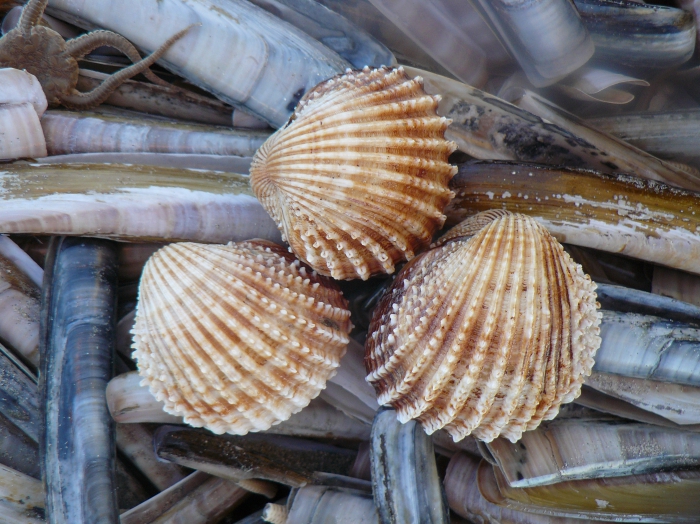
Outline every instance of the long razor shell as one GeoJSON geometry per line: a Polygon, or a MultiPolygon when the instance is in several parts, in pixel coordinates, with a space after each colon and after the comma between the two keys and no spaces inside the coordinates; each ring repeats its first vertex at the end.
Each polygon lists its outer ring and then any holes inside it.
{"type": "Polygon", "coordinates": [[[313,0],[252,0],[254,4],[297,27],[337,53],[356,68],[388,66],[396,65],[396,60],[391,51],[361,28],[336,12],[313,0]]]}
{"type": "Polygon", "coordinates": [[[503,162],[463,164],[450,185],[457,195],[446,209],[449,223],[454,224],[475,213],[494,208],[500,208],[531,215],[561,242],[617,253],[700,274],[700,214],[700,198],[697,193],[673,188],[661,183],[622,175],[604,175],[587,171],[503,162]]]}
{"type": "Polygon", "coordinates": [[[374,419],[370,444],[373,494],[381,522],[386,524],[419,523],[443,524],[449,522],[447,506],[438,474],[432,441],[415,420],[402,425],[392,410],[380,410],[374,419]]]}
{"type": "Polygon", "coordinates": [[[547,423],[532,431],[526,432],[518,443],[513,444],[504,439],[498,439],[486,444],[509,485],[514,488],[520,488],[552,484],[568,480],[595,478],[605,478],[700,466],[700,434],[696,433],[617,420],[613,421],[577,419],[562,419],[547,423]]]}
{"type": "Polygon", "coordinates": [[[632,145],[660,158],[688,163],[696,167],[700,166],[700,152],[697,147],[697,138],[700,131],[700,109],[685,109],[676,111],[631,113],[620,115],[602,117],[586,120],[587,124],[627,142],[632,145]]]}
{"type": "Polygon", "coordinates": [[[205,482],[211,478],[211,476],[203,472],[196,471],[148,500],[120,514],[120,524],[150,524],[190,494],[205,482]]]}
{"type": "Polygon", "coordinates": [[[700,387],[696,387],[672,383],[605,373],[595,372],[587,378],[586,385],[615,398],[622,400],[636,407],[660,416],[682,426],[696,425],[700,424],[700,387]]]}
{"type": "Polygon", "coordinates": [[[269,136],[270,132],[258,130],[243,130],[193,124],[186,124],[159,119],[90,112],[77,112],[52,110],[45,113],[41,120],[41,124],[46,140],[48,155],[59,155],[106,152],[144,153],[197,154],[251,157],[269,136]]]}
{"type": "MultiPolygon", "coordinates": [[[[700,307],[700,276],[660,266],[654,266],[652,281],[652,293],[674,298],[681,301],[700,307]]],[[[700,323],[700,317],[696,320],[700,323]]]]}
{"type": "MultiPolygon", "coordinates": [[[[539,104],[534,109],[517,107],[508,102],[462,83],[425,71],[409,67],[404,67],[409,74],[423,76],[426,92],[433,94],[440,94],[442,98],[438,107],[438,114],[451,119],[452,123],[445,134],[446,138],[454,140],[460,150],[476,158],[486,160],[512,160],[522,162],[535,162],[547,165],[594,169],[606,173],[622,173],[629,172],[655,180],[665,180],[681,185],[687,182],[688,187],[697,188],[700,184],[687,174],[668,165],[642,151],[601,133],[575,124],[576,118],[570,114],[553,121],[551,115],[537,112],[539,104]]],[[[517,89],[517,96],[521,96],[523,90],[517,89]]]]}
{"type": "MultiPolygon", "coordinates": [[[[700,179],[697,172],[681,168],[657,158],[611,135],[606,134],[542,97],[526,89],[512,91],[506,98],[523,110],[528,111],[552,125],[561,129],[575,141],[597,149],[604,154],[599,163],[604,167],[588,166],[606,173],[627,173],[653,180],[657,180],[683,188],[696,190],[700,189],[700,179]]],[[[572,164],[564,163],[560,165],[580,167],[572,164]]]]}
{"type": "Polygon", "coordinates": [[[41,404],[40,402],[36,376],[22,365],[7,349],[0,345],[0,413],[26,434],[33,441],[38,443],[42,424],[41,404]]]}
{"type": "Polygon", "coordinates": [[[44,293],[42,308],[42,368],[40,373],[42,400],[45,410],[45,427],[41,438],[43,463],[42,472],[46,487],[48,520],[58,523],[85,524],[96,522],[117,523],[119,519],[114,474],[116,462],[113,423],[106,406],[105,389],[112,372],[116,322],[117,253],[115,244],[104,240],[61,237],[53,237],[46,265],[48,289],[44,293]]]}
{"type": "MultiPolygon", "coordinates": [[[[32,366],[37,367],[40,359],[39,348],[39,327],[40,291],[30,279],[9,259],[0,254],[0,339],[4,342],[22,358],[32,366]]],[[[8,238],[4,240],[11,242],[8,238]]]]}
{"type": "MultiPolygon", "coordinates": [[[[232,121],[235,127],[267,128],[268,124],[212,97],[204,96],[185,89],[172,86],[163,86],[131,79],[126,81],[117,87],[103,103],[107,105],[148,114],[211,125],[231,125],[232,121]]],[[[86,93],[97,87],[111,75],[91,70],[81,69],[76,89],[86,93]]]]}
{"type": "Polygon", "coordinates": [[[599,519],[618,522],[641,522],[696,523],[700,507],[700,501],[697,496],[700,485],[700,471],[696,470],[646,474],[621,477],[568,481],[546,486],[527,488],[510,488],[499,470],[482,461],[477,472],[477,480],[480,492],[491,502],[513,510],[530,512],[548,516],[571,517],[582,519],[599,519]]]}
{"type": "Polygon", "coordinates": [[[652,316],[604,311],[601,325],[601,346],[596,355],[594,371],[665,382],[700,387],[700,329],[696,326],[667,320],[652,316]]]}
{"type": "Polygon", "coordinates": [[[345,475],[351,470],[357,455],[355,451],[313,441],[280,435],[252,434],[243,436],[225,435],[214,435],[204,430],[171,426],[160,426],[154,437],[154,450],[161,459],[173,462],[237,482],[253,479],[267,480],[298,488],[314,481],[314,472],[321,472],[345,475]]]}
{"type": "Polygon", "coordinates": [[[297,413],[322,391],[328,379],[335,375],[346,348],[351,324],[346,300],[333,282],[310,271],[280,246],[261,239],[237,244],[217,245],[173,243],[156,252],[145,266],[139,288],[139,299],[134,327],[134,356],[138,361],[139,372],[155,397],[164,403],[167,412],[184,417],[185,422],[218,433],[244,434],[250,431],[263,431],[297,413]]]}
{"type": "MultiPolygon", "coordinates": [[[[497,505],[484,498],[479,489],[477,482],[477,473],[479,465],[479,460],[471,457],[465,453],[458,453],[453,456],[448,465],[444,481],[445,489],[450,509],[471,522],[481,522],[511,524],[582,524],[581,519],[533,514],[522,511],[518,511],[497,505]]],[[[599,523],[603,521],[585,520],[590,523],[599,523]]]]}
{"type": "Polygon", "coordinates": [[[45,511],[44,498],[44,490],[41,481],[0,464],[0,521],[8,523],[37,524],[43,524],[45,511]]]}
{"type": "Polygon", "coordinates": [[[333,522],[341,524],[349,523],[356,524],[380,524],[380,520],[372,497],[368,494],[336,487],[324,486],[305,486],[297,490],[293,490],[287,503],[288,515],[286,522],[290,524],[319,524],[333,522]]]}
{"type": "Polygon", "coordinates": [[[106,237],[115,239],[188,240],[219,243],[256,237],[276,240],[280,237],[275,225],[252,194],[246,177],[228,173],[195,171],[141,166],[79,164],[52,165],[10,164],[0,168],[0,233],[65,234],[106,237]]]}
{"type": "Polygon", "coordinates": [[[629,313],[654,316],[685,323],[696,324],[700,318],[700,307],[676,299],[647,292],[615,285],[598,283],[597,295],[603,309],[629,313]]]}
{"type": "Polygon", "coordinates": [[[107,1],[58,0],[51,3],[51,13],[59,18],[69,19],[83,26],[98,26],[120,34],[142,49],[155,50],[175,32],[193,24],[202,26],[192,28],[187,35],[168,49],[160,63],[227,102],[244,107],[277,127],[283,126],[303,94],[320,82],[345,70],[350,64],[335,53],[304,33],[255,6],[242,0],[197,0],[185,3],[177,0],[126,0],[117,4],[107,1]]]}
{"type": "Polygon", "coordinates": [[[651,68],[669,68],[678,66],[693,57],[697,32],[695,18],[691,12],[676,8],[658,5],[646,5],[640,2],[632,1],[597,0],[573,0],[576,8],[595,45],[595,59],[641,69],[645,71],[651,68]]]}
{"type": "Polygon", "coordinates": [[[554,83],[585,64],[594,53],[594,45],[574,5],[566,0],[532,0],[525,2],[514,2],[507,0],[478,0],[473,3],[499,36],[501,40],[523,69],[531,82],[538,87],[543,87],[554,83]]]}
{"type": "Polygon", "coordinates": [[[437,99],[424,93],[421,78],[410,79],[402,69],[365,69],[340,75],[318,85],[300,102],[289,124],[273,135],[255,154],[250,174],[253,190],[277,224],[295,254],[319,273],[338,279],[368,278],[375,274],[392,273],[397,263],[410,259],[429,245],[433,235],[443,224],[442,210],[453,196],[446,186],[455,170],[447,161],[456,146],[443,138],[449,121],[436,115],[437,99]]]}

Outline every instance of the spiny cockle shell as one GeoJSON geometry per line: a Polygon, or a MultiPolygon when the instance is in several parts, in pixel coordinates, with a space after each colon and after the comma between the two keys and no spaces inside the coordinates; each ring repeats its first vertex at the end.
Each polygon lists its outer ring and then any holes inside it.
{"type": "MultiPolygon", "coordinates": [[[[542,420],[555,417],[561,405],[578,397],[583,379],[591,373],[595,351],[600,346],[599,328],[600,316],[593,282],[543,227],[530,217],[507,213],[503,216],[491,213],[492,221],[471,237],[454,236],[438,247],[414,259],[404,267],[374,313],[366,346],[367,380],[377,389],[379,403],[395,407],[400,420],[418,419],[429,434],[444,427],[456,441],[470,434],[489,442],[500,435],[516,442],[524,430],[536,428],[542,420]]],[[[484,222],[483,214],[455,227],[473,235],[472,223],[484,222]]]]}
{"type": "Polygon", "coordinates": [[[218,433],[228,432],[238,434],[263,430],[286,419],[303,408],[324,389],[327,380],[334,375],[348,343],[348,334],[352,327],[347,302],[334,282],[309,270],[282,247],[267,241],[256,240],[225,245],[175,243],[160,249],[147,262],[141,279],[134,329],[134,355],[138,362],[139,372],[155,397],[165,403],[165,412],[184,417],[186,423],[218,433]]]}
{"type": "Polygon", "coordinates": [[[303,97],[289,123],[273,135],[256,153],[250,170],[251,182],[255,194],[275,221],[295,254],[321,274],[339,279],[366,278],[379,273],[393,273],[396,263],[409,259],[429,245],[433,235],[444,224],[443,210],[454,194],[447,187],[457,170],[446,161],[457,145],[444,139],[444,133],[450,121],[435,114],[439,98],[425,94],[420,77],[411,80],[402,69],[383,68],[372,70],[366,68],[361,71],[350,71],[320,84],[303,97]]]}

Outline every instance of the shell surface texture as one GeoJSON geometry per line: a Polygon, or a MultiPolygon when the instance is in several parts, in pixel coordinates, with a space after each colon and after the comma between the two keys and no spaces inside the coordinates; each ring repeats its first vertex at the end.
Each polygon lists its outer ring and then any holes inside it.
{"type": "Polygon", "coordinates": [[[435,114],[439,98],[424,93],[421,77],[410,79],[402,69],[381,68],[372,70],[366,68],[360,71],[350,71],[319,84],[301,100],[288,124],[272,136],[257,152],[250,170],[251,184],[256,195],[275,221],[295,254],[319,273],[338,279],[368,278],[372,275],[393,272],[397,263],[407,260],[429,246],[432,236],[444,224],[443,210],[453,195],[447,186],[457,170],[446,161],[457,145],[443,138],[450,121],[435,114]]]}
{"type": "Polygon", "coordinates": [[[446,235],[449,240],[405,265],[375,311],[366,344],[367,380],[376,388],[379,403],[393,406],[401,422],[417,418],[429,434],[444,427],[456,441],[470,434],[487,442],[502,435],[515,443],[525,430],[536,428],[542,420],[555,418],[562,403],[570,402],[579,395],[582,382],[591,372],[594,354],[600,344],[599,329],[600,318],[594,284],[548,232],[532,218],[517,214],[486,213],[474,216],[456,227],[473,234],[475,228],[471,224],[492,221],[471,237],[446,235]]]}
{"type": "Polygon", "coordinates": [[[326,381],[333,376],[346,349],[351,323],[347,303],[335,283],[310,271],[283,248],[268,241],[256,240],[225,245],[178,243],[169,245],[156,252],[147,263],[140,283],[133,344],[140,373],[153,395],[165,404],[165,412],[184,417],[186,423],[220,433],[244,434],[250,431],[263,431],[297,413],[325,387],[326,381]]]}

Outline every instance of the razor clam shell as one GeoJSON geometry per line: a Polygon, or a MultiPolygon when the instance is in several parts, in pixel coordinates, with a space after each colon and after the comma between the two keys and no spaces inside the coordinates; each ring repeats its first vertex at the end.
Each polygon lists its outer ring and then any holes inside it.
{"type": "MultiPolygon", "coordinates": [[[[460,150],[478,159],[491,160],[508,160],[593,169],[604,172],[632,172],[654,179],[685,180],[689,177],[665,165],[653,157],[609,137],[588,130],[586,136],[579,135],[578,128],[574,130],[571,119],[561,118],[555,122],[546,117],[515,106],[508,102],[462,83],[425,71],[409,67],[403,67],[410,76],[420,75],[424,80],[424,89],[430,94],[440,94],[442,98],[438,106],[438,115],[452,119],[452,123],[445,133],[445,137],[456,142],[460,150]],[[623,162],[618,156],[625,151],[628,158],[623,162]]],[[[518,88],[513,90],[519,95],[523,90],[518,88]]],[[[700,183],[692,187],[700,187],[700,183]]]]}
{"type": "Polygon", "coordinates": [[[617,87],[623,85],[649,86],[648,81],[604,69],[584,66],[556,85],[558,89],[574,99],[592,102],[602,102],[614,104],[626,104],[634,100],[634,95],[617,87]]]}
{"type": "Polygon", "coordinates": [[[525,432],[520,442],[514,444],[504,439],[498,439],[486,444],[491,455],[495,460],[509,486],[519,488],[547,485],[569,480],[596,478],[607,478],[674,469],[700,466],[700,434],[668,428],[657,427],[645,424],[600,420],[563,419],[547,423],[532,431],[525,432]]]}
{"type": "MultiPolygon", "coordinates": [[[[499,506],[485,499],[480,492],[477,483],[477,472],[479,465],[479,459],[471,457],[465,453],[458,453],[453,456],[448,465],[444,483],[450,509],[459,515],[470,520],[470,522],[485,523],[514,524],[580,524],[584,521],[573,518],[539,515],[525,512],[517,511],[499,506]]],[[[585,520],[587,522],[598,523],[603,521],[585,520]]]]}
{"type": "Polygon", "coordinates": [[[164,243],[124,243],[119,245],[119,276],[120,282],[131,281],[137,281],[140,277],[144,266],[150,256],[166,244],[164,243]]]}
{"type": "Polygon", "coordinates": [[[634,289],[613,285],[598,283],[597,293],[599,302],[604,309],[655,316],[687,323],[700,323],[700,307],[672,298],[634,289]]]}
{"type": "Polygon", "coordinates": [[[403,1],[391,0],[369,0],[384,16],[395,24],[414,42],[455,77],[467,83],[479,86],[484,84],[487,78],[487,65],[486,54],[470,36],[469,32],[465,31],[464,24],[470,18],[478,17],[473,8],[468,2],[455,3],[448,0],[437,0],[427,3],[416,0],[403,1]]]}
{"type": "Polygon", "coordinates": [[[314,481],[314,471],[347,475],[355,461],[357,452],[317,442],[291,437],[259,433],[241,436],[229,435],[214,435],[206,430],[171,426],[160,426],[154,437],[154,447],[157,455],[162,459],[238,482],[250,480],[267,480],[298,488],[314,481]]]}
{"type": "Polygon", "coordinates": [[[642,2],[601,0],[573,0],[576,8],[595,45],[595,59],[608,63],[613,63],[645,70],[652,68],[668,68],[677,66],[687,61],[693,56],[697,31],[694,17],[692,13],[677,8],[654,5],[646,5],[642,2]]]}
{"type": "Polygon", "coordinates": [[[367,424],[371,424],[379,407],[374,390],[365,379],[366,374],[364,362],[364,347],[351,338],[346,350],[335,375],[328,380],[326,387],[320,394],[320,398],[349,416],[367,424]]]}
{"type": "MultiPolygon", "coordinates": [[[[308,406],[285,421],[271,427],[267,432],[275,434],[303,437],[345,438],[363,440],[369,440],[370,426],[350,417],[321,399],[317,398],[312,400],[308,406]]],[[[176,417],[163,411],[163,403],[156,400],[145,385],[140,385],[141,379],[137,372],[133,371],[116,377],[107,386],[107,401],[111,414],[117,423],[133,423],[148,422],[172,424],[183,423],[182,417],[176,417]]]]}
{"type": "Polygon", "coordinates": [[[0,254],[0,339],[18,354],[21,358],[29,363],[34,367],[38,367],[40,358],[39,347],[39,327],[40,291],[28,277],[9,259],[0,254]]]}
{"type": "Polygon", "coordinates": [[[133,336],[131,332],[135,319],[135,309],[133,309],[121,318],[117,323],[116,340],[116,351],[124,358],[125,362],[132,362],[131,357],[132,352],[131,347],[133,343],[133,336]]]}
{"type": "Polygon", "coordinates": [[[141,504],[130,509],[120,515],[120,524],[149,524],[172,507],[211,477],[207,474],[203,472],[195,471],[172,486],[162,491],[157,495],[149,499],[141,504]]]}
{"type": "Polygon", "coordinates": [[[8,260],[40,290],[43,283],[43,269],[21,248],[6,235],[0,235],[0,256],[8,260]]]}
{"type": "Polygon", "coordinates": [[[700,387],[700,330],[697,326],[667,320],[652,316],[603,310],[603,319],[600,327],[602,343],[595,357],[594,372],[606,373],[700,387]]]}
{"type": "Polygon", "coordinates": [[[29,103],[0,105],[0,129],[3,129],[3,139],[0,143],[0,159],[5,160],[23,158],[35,158],[47,156],[46,145],[39,118],[33,106],[29,103]]]}
{"type": "Polygon", "coordinates": [[[697,496],[700,479],[700,471],[696,470],[646,474],[621,477],[568,481],[546,486],[527,488],[509,488],[498,469],[482,462],[478,468],[477,481],[481,493],[488,501],[513,510],[530,512],[550,516],[570,517],[587,520],[596,519],[619,522],[636,522],[696,523],[700,508],[700,501],[697,496]]]}
{"type": "Polygon", "coordinates": [[[114,427],[105,402],[105,388],[112,372],[116,322],[115,313],[116,306],[117,252],[114,243],[105,240],[53,237],[47,259],[45,280],[47,284],[42,303],[42,367],[40,375],[40,385],[45,413],[45,428],[41,437],[42,473],[45,480],[48,520],[57,523],[118,523],[118,509],[115,490],[115,460],[114,427]]]}
{"type": "Polygon", "coordinates": [[[145,515],[157,517],[152,520],[146,520],[137,513],[133,517],[125,518],[126,512],[120,516],[120,524],[134,524],[138,523],[159,524],[208,524],[220,521],[237,507],[249,496],[249,492],[230,481],[215,477],[211,477],[206,479],[199,485],[187,493],[180,493],[181,498],[160,514],[154,515],[156,508],[149,507],[149,500],[138,506],[134,510],[140,507],[144,510],[152,509],[145,515]]]}
{"type": "Polygon", "coordinates": [[[325,524],[331,522],[338,524],[381,524],[372,498],[365,494],[345,490],[341,488],[311,485],[293,491],[287,504],[289,510],[286,524],[325,524]]]}
{"type": "Polygon", "coordinates": [[[236,174],[138,166],[88,164],[38,165],[16,163],[0,168],[0,232],[87,235],[120,239],[185,240],[220,243],[257,237],[279,242],[280,236],[275,224],[252,194],[246,177],[236,174]]]}
{"type": "Polygon", "coordinates": [[[594,53],[594,45],[573,4],[566,0],[533,0],[527,1],[497,0],[477,0],[472,3],[489,23],[509,51],[516,59],[532,83],[538,87],[551,85],[585,64],[594,53]]]}
{"type": "Polygon", "coordinates": [[[4,466],[0,464],[0,522],[8,524],[18,523],[25,524],[39,524],[44,522],[44,491],[41,481],[4,466]]]}
{"type": "Polygon", "coordinates": [[[11,355],[7,349],[0,345],[0,414],[21,430],[34,442],[38,443],[42,422],[42,415],[36,376],[24,367],[11,355]]]}
{"type": "Polygon", "coordinates": [[[661,183],[624,175],[605,175],[588,171],[504,162],[479,162],[461,165],[458,174],[451,180],[450,187],[457,194],[445,210],[448,224],[455,224],[474,213],[495,208],[503,208],[513,212],[531,215],[559,241],[624,255],[700,274],[700,215],[694,215],[700,203],[697,193],[673,188],[661,183]]]}
{"type": "Polygon", "coordinates": [[[106,387],[106,398],[109,411],[113,419],[118,423],[136,423],[143,422],[166,423],[182,423],[182,417],[177,417],[166,413],[163,409],[164,403],[155,399],[146,385],[140,386],[141,378],[136,371],[132,371],[113,378],[106,387]]]}
{"type": "Polygon", "coordinates": [[[412,65],[433,71],[437,71],[444,75],[451,74],[446,70],[403,32],[392,20],[388,19],[368,0],[316,0],[333,11],[343,16],[363,29],[380,42],[388,47],[396,57],[399,63],[412,65]]]}
{"type": "Polygon", "coordinates": [[[700,306],[700,277],[683,272],[660,266],[655,266],[652,279],[652,292],[661,295],[673,298],[696,306],[700,306]]]}
{"type": "Polygon", "coordinates": [[[169,48],[159,63],[226,102],[241,106],[278,128],[285,123],[302,95],[321,81],[344,71],[350,65],[335,53],[299,30],[277,19],[256,6],[240,0],[195,0],[185,4],[176,0],[126,0],[120,3],[74,0],[53,0],[50,14],[81,26],[98,26],[119,33],[140,48],[154,50],[176,32],[192,24],[201,24],[169,48]]]}
{"type": "Polygon", "coordinates": [[[382,410],[378,411],[373,424],[370,445],[373,494],[381,524],[392,524],[449,523],[448,509],[441,483],[438,475],[432,441],[418,422],[412,420],[405,424],[398,422],[395,410],[382,410]]]}
{"type": "Polygon", "coordinates": [[[586,123],[593,127],[627,142],[634,146],[660,158],[687,163],[696,167],[700,167],[700,152],[697,147],[697,138],[700,131],[700,109],[687,109],[675,111],[632,113],[588,119],[586,123]]]}
{"type": "Polygon", "coordinates": [[[684,429],[696,430],[696,426],[681,426],[665,418],[640,408],[622,400],[599,391],[584,384],[582,387],[581,394],[578,398],[573,401],[575,405],[582,406],[600,412],[614,415],[628,420],[640,422],[657,426],[668,427],[679,429],[684,429]]]}
{"type": "Polygon", "coordinates": [[[134,153],[153,153],[221,155],[244,157],[251,157],[269,136],[270,132],[259,130],[243,130],[176,122],[160,119],[118,114],[49,110],[42,116],[41,123],[46,139],[47,152],[49,156],[83,153],[102,153],[111,152],[134,153]]]}
{"type": "MultiPolygon", "coordinates": [[[[230,106],[216,99],[203,96],[185,89],[172,86],[164,86],[138,81],[131,79],[124,82],[113,91],[104,103],[114,107],[136,111],[143,113],[211,125],[229,125],[233,122],[234,127],[267,128],[267,123],[230,106]]],[[[87,92],[99,86],[109,75],[104,73],[87,69],[80,69],[77,90],[87,92]]]]}
{"type": "Polygon", "coordinates": [[[244,157],[217,155],[156,153],[143,152],[132,153],[108,152],[106,153],[86,153],[61,155],[45,157],[37,160],[37,164],[75,164],[79,163],[94,164],[117,164],[140,165],[170,168],[204,170],[247,174],[252,161],[252,157],[244,157]]]}
{"type": "Polygon", "coordinates": [[[375,67],[396,65],[396,59],[387,48],[362,29],[339,14],[313,0],[251,0],[253,4],[264,9],[277,17],[290,23],[320,42],[337,53],[351,64],[354,68],[361,69],[366,66],[375,67]]]}
{"type": "Polygon", "coordinates": [[[153,441],[154,429],[141,424],[116,424],[116,443],[117,447],[159,491],[163,491],[185,478],[187,474],[184,469],[176,465],[158,460],[153,449],[153,441]]]}
{"type": "Polygon", "coordinates": [[[41,478],[40,453],[39,447],[36,441],[31,438],[11,421],[8,417],[0,413],[0,464],[37,479],[41,478]]]}
{"type": "Polygon", "coordinates": [[[700,190],[700,180],[697,173],[689,172],[657,158],[625,142],[594,128],[572,114],[558,107],[544,98],[530,91],[515,89],[505,97],[510,101],[514,103],[520,108],[532,113],[544,120],[562,129],[574,137],[580,142],[596,148],[605,153],[605,159],[599,163],[608,169],[599,169],[604,172],[619,173],[628,173],[653,180],[657,180],[688,189],[700,190]]]}
{"type": "Polygon", "coordinates": [[[594,372],[586,381],[586,385],[606,394],[622,400],[635,406],[663,417],[679,425],[700,425],[700,387],[696,387],[646,379],[622,376],[606,373],[594,372]]]}

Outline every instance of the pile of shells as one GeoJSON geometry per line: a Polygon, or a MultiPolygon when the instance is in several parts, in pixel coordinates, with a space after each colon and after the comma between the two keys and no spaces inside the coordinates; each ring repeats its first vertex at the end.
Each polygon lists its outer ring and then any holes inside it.
{"type": "Polygon", "coordinates": [[[700,159],[696,146],[700,109],[697,8],[693,2],[655,4],[606,0],[537,0],[516,6],[503,0],[448,1],[334,0],[92,0],[31,0],[1,4],[0,54],[0,384],[0,521],[34,523],[310,523],[498,522],[696,522],[698,511],[700,400],[700,159]]]}

